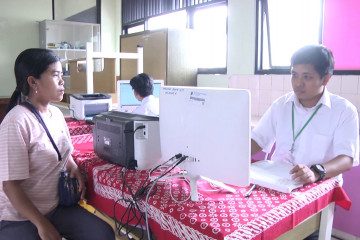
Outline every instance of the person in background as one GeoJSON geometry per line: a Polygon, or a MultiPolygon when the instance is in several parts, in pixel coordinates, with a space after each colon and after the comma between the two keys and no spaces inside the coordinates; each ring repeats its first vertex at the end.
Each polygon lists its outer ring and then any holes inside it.
{"type": "Polygon", "coordinates": [[[277,99],[266,112],[252,132],[251,153],[254,154],[263,149],[268,153],[276,141],[276,146],[272,161],[284,161],[290,163],[294,166],[290,172],[293,179],[304,184],[317,182],[323,179],[335,177],[342,185],[342,173],[359,164],[359,121],[356,107],[347,100],[328,91],[326,87],[333,73],[334,65],[333,53],[323,45],[312,45],[303,47],[294,53],[291,59],[291,80],[293,91],[277,99]]]}
{"type": "Polygon", "coordinates": [[[137,75],[130,80],[130,84],[134,90],[134,94],[137,100],[141,101],[141,105],[132,112],[132,113],[139,114],[157,116],[159,115],[159,99],[154,97],[153,94],[153,90],[154,88],[153,83],[153,79],[148,75],[144,73],[142,73],[137,75]]]}
{"type": "Polygon", "coordinates": [[[17,239],[26,239],[61,240],[62,238],[83,240],[87,239],[115,239],[113,229],[106,223],[78,205],[63,207],[58,204],[58,184],[60,173],[65,166],[71,177],[77,179],[79,183],[79,190],[83,199],[86,191],[84,180],[76,164],[71,155],[73,148],[67,126],[64,117],[59,109],[49,103],[61,101],[64,93],[64,82],[62,78],[62,67],[59,57],[49,50],[32,48],[25,50],[17,57],[14,68],[16,81],[16,88],[11,97],[6,116],[0,126],[0,240],[17,239]],[[59,161],[57,153],[51,143],[43,127],[31,110],[22,105],[18,105],[23,101],[27,101],[37,109],[44,121],[62,156],[63,160],[59,161]]]}
{"type": "MultiPolygon", "coordinates": [[[[251,153],[254,154],[262,150],[269,152],[276,141],[276,146],[271,160],[287,162],[295,166],[289,171],[293,179],[304,184],[314,183],[329,178],[336,178],[340,185],[342,184],[342,173],[359,164],[359,121],[356,107],[347,100],[328,91],[326,87],[333,73],[334,65],[333,53],[323,45],[311,45],[302,47],[294,53],[291,59],[291,80],[293,91],[274,101],[252,132],[251,153]]],[[[318,239],[319,232],[317,231],[306,238],[305,240],[318,239]]]]}

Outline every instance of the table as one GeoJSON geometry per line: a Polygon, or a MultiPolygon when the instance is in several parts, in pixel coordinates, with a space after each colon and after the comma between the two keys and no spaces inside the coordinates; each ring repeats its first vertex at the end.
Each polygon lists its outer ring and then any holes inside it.
{"type": "MultiPolygon", "coordinates": [[[[331,228],[333,208],[333,202],[348,209],[351,203],[343,189],[332,178],[318,183],[307,185],[289,194],[280,193],[273,190],[260,187],[255,190],[249,199],[243,197],[249,187],[235,187],[237,191],[233,194],[225,191],[209,192],[213,188],[206,182],[199,182],[199,202],[187,201],[183,203],[178,203],[172,200],[171,193],[175,199],[180,200],[186,198],[190,190],[188,186],[184,181],[177,179],[158,182],[156,193],[149,199],[148,212],[150,229],[158,239],[274,239],[289,231],[309,217],[325,209],[325,213],[331,221],[329,226],[327,221],[322,221],[323,229],[331,228]]],[[[118,201],[122,196],[121,167],[100,159],[93,151],[92,134],[72,136],[75,149],[73,157],[87,178],[88,184],[88,203],[109,216],[114,217],[114,205],[117,200],[115,215],[120,216],[125,210],[128,204],[123,201],[118,201]]],[[[126,181],[135,191],[139,187],[148,174],[148,171],[141,171],[127,170],[126,181]]],[[[145,207],[145,200],[139,204],[143,211],[145,207]]],[[[130,199],[130,193],[125,190],[124,195],[130,199]]]]}
{"type": "Polygon", "coordinates": [[[87,134],[92,133],[93,124],[89,124],[84,120],[77,120],[73,118],[65,118],[66,123],[69,129],[70,134],[71,136],[78,135],[87,134]]]}

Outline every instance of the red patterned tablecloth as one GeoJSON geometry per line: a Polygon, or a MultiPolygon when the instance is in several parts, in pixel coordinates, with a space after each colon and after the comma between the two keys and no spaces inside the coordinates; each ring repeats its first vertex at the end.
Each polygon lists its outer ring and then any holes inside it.
{"type": "MultiPolygon", "coordinates": [[[[288,194],[281,193],[267,188],[258,187],[248,199],[243,197],[249,188],[243,187],[236,187],[236,193],[231,193],[221,190],[216,191],[206,182],[200,181],[198,185],[199,191],[199,202],[193,202],[189,200],[183,203],[175,202],[172,198],[179,200],[185,199],[191,190],[183,180],[176,179],[162,181],[157,183],[157,191],[149,200],[148,210],[149,224],[152,232],[160,239],[273,239],[290,230],[305,219],[321,210],[334,201],[343,207],[349,208],[351,203],[346,194],[336,181],[331,179],[315,184],[307,185],[288,194]]],[[[95,207],[109,216],[114,217],[114,203],[118,201],[115,212],[117,217],[125,210],[128,204],[121,200],[122,194],[121,167],[107,162],[97,157],[93,151],[92,134],[72,137],[75,148],[73,155],[75,160],[88,179],[88,202],[95,207]]],[[[139,171],[127,170],[126,181],[135,192],[139,188],[142,182],[148,175],[148,171],[139,171]]],[[[142,211],[145,207],[145,202],[141,201],[140,206],[142,211]]],[[[129,192],[125,190],[124,194],[126,198],[130,198],[129,192]]]]}
{"type": "Polygon", "coordinates": [[[84,120],[78,120],[71,118],[65,118],[71,136],[86,134],[92,133],[92,129],[93,125],[91,124],[86,123],[86,121],[84,120]]]}

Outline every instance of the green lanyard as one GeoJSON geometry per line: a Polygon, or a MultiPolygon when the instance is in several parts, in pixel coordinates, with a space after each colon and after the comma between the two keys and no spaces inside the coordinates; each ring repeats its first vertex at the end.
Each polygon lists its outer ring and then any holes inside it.
{"type": "Polygon", "coordinates": [[[307,121],[304,125],[296,135],[295,137],[294,126],[294,102],[292,102],[292,125],[293,141],[292,146],[290,150],[291,154],[294,152],[294,144],[296,140],[301,133],[304,129],[309,123],[315,115],[322,105],[323,104],[319,104],[318,106],[307,121]]]}

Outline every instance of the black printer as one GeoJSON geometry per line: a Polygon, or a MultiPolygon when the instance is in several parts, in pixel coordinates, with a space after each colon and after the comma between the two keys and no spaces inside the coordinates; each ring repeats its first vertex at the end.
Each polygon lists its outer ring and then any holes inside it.
{"type": "Polygon", "coordinates": [[[145,170],[150,169],[158,164],[161,160],[160,138],[159,123],[159,117],[134,114],[125,112],[115,111],[109,111],[94,116],[93,119],[94,124],[93,131],[93,141],[95,153],[101,158],[108,161],[130,169],[145,170]]]}

